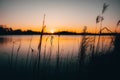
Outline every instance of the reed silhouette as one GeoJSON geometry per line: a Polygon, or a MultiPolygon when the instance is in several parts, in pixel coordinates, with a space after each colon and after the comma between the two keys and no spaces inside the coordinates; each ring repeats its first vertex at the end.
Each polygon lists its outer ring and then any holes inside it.
{"type": "Polygon", "coordinates": [[[37,66],[38,76],[38,80],[40,77],[39,78],[40,74],[39,76],[40,71],[40,67],[41,57],[41,53],[42,41],[44,30],[46,26],[45,25],[45,15],[44,13],[43,24],[40,36],[40,40],[38,46],[38,63],[37,64],[38,68],[37,66]]]}
{"type": "MultiPolygon", "coordinates": [[[[106,30],[110,32],[110,33],[114,33],[109,28],[105,27],[103,27],[102,22],[104,19],[103,15],[109,5],[108,5],[105,3],[104,2],[103,9],[101,15],[97,16],[96,21],[96,27],[98,23],[100,23],[100,27],[97,45],[96,44],[96,38],[95,36],[93,37],[87,35],[87,27],[85,26],[82,33],[82,37],[81,42],[79,45],[78,55],[76,56],[73,55],[77,53],[73,53],[74,51],[66,53],[68,55],[64,56],[62,55],[62,51],[60,48],[61,41],[60,39],[62,35],[59,34],[58,36],[58,40],[57,44],[58,44],[57,48],[58,50],[56,53],[56,58],[54,59],[52,59],[52,53],[54,40],[54,35],[50,35],[50,52],[48,52],[46,51],[47,43],[47,39],[48,41],[49,37],[47,37],[45,42],[45,46],[42,46],[43,40],[44,31],[46,26],[45,25],[45,14],[44,16],[42,30],[40,35],[38,47],[38,51],[34,51],[36,50],[31,47],[32,38],[31,38],[28,49],[27,55],[24,62],[25,62],[25,64],[21,62],[23,61],[21,60],[16,59],[21,56],[18,56],[22,46],[21,45],[21,40],[17,49],[15,60],[13,57],[15,53],[15,40],[12,44],[12,51],[10,57],[10,65],[6,64],[9,62],[5,60],[7,59],[0,58],[0,68],[0,72],[1,76],[0,79],[3,80],[48,80],[100,80],[115,79],[120,79],[119,74],[118,74],[120,71],[120,62],[119,64],[120,58],[120,35],[116,30],[120,23],[120,21],[118,21],[117,26],[115,29],[115,35],[112,35],[112,40],[108,49],[106,47],[103,43],[104,40],[101,40],[100,38],[103,30],[106,30]],[[15,62],[16,68],[10,67],[14,64],[12,63],[15,62]],[[100,49],[100,42],[102,46],[102,47],[101,51],[100,49]],[[44,47],[44,51],[42,53],[42,47],[44,47]],[[113,50],[112,48],[111,50],[111,46],[114,46],[113,50]],[[90,52],[86,52],[89,48],[90,52]],[[25,66],[23,65],[27,65],[27,67],[25,66]],[[1,61],[5,61],[3,62],[1,62],[1,61]],[[43,57],[42,55],[43,53],[43,57]]],[[[21,32],[19,29],[17,32],[21,32]]],[[[66,32],[63,32],[63,34],[66,34],[66,32]]],[[[3,28],[0,28],[1,29],[3,30],[3,28]]],[[[96,29],[95,32],[96,34],[96,29]]]]}
{"type": "MultiPolygon", "coordinates": [[[[79,79],[83,80],[87,80],[91,79],[95,80],[99,78],[100,79],[108,79],[116,77],[114,78],[119,78],[117,73],[115,73],[120,71],[119,67],[120,53],[119,55],[120,49],[119,51],[120,45],[120,35],[118,34],[117,34],[111,38],[113,38],[113,41],[111,41],[111,46],[113,45],[114,47],[111,51],[111,48],[106,49],[106,46],[103,45],[103,46],[105,50],[101,50],[103,51],[101,52],[92,51],[96,48],[93,48],[94,42],[94,37],[89,36],[85,35],[82,36],[82,40],[80,44],[78,56],[74,57],[74,53],[73,52],[70,56],[70,51],[66,56],[65,58],[61,58],[63,57],[61,52],[62,52],[60,48],[59,47],[61,41],[59,39],[62,37],[58,36],[58,52],[56,53],[56,57],[55,62],[52,62],[52,57],[51,57],[48,55],[44,55],[45,58],[40,57],[42,58],[40,65],[41,65],[39,68],[40,72],[38,73],[37,68],[38,68],[37,64],[38,60],[38,55],[34,55],[38,53],[32,48],[30,48],[30,53],[31,51],[30,57],[31,57],[28,62],[30,62],[28,67],[25,67],[23,63],[20,63],[20,60],[16,60],[16,58],[20,57],[21,56],[17,56],[13,60],[13,56],[12,58],[12,62],[17,62],[17,66],[14,66],[17,68],[13,68],[13,66],[11,70],[10,66],[8,67],[7,68],[5,64],[4,67],[0,67],[0,68],[2,75],[6,76],[10,76],[9,80],[10,79],[14,80],[17,79],[27,79],[31,80],[35,79],[37,80],[41,79],[48,80],[79,80],[79,79]],[[88,56],[87,50],[90,46],[90,53],[88,56]],[[19,78],[19,75],[21,75],[21,78],[19,78]],[[11,73],[13,75],[8,75],[11,73]],[[39,75],[39,79],[38,77],[39,75]],[[105,51],[106,50],[108,51],[105,51]],[[15,75],[17,76],[14,76],[15,75]]],[[[20,42],[16,51],[16,54],[16,55],[18,54],[21,49],[19,48],[23,47],[21,45],[22,42],[20,42]]],[[[14,53],[15,55],[15,49],[12,45],[12,53],[14,53]]],[[[86,27],[83,29],[83,33],[86,33],[87,28],[86,27]]],[[[51,42],[48,44],[53,44],[54,42],[52,39],[51,42]]],[[[16,63],[11,63],[14,65],[16,65],[16,63]]],[[[0,65],[4,66],[3,65],[1,62],[0,65]]],[[[51,54],[49,53],[51,52],[47,53],[45,54],[51,54]]],[[[1,76],[4,78],[6,77],[1,76]]],[[[41,53],[42,54],[45,52],[41,53]]],[[[0,61],[2,61],[1,59],[0,61]]]]}
{"type": "Polygon", "coordinates": [[[30,55],[30,51],[31,47],[32,39],[33,36],[31,36],[31,37],[28,49],[26,61],[25,65],[27,68],[28,60],[30,55]]]}
{"type": "Polygon", "coordinates": [[[15,64],[14,62],[16,68],[17,65],[17,62],[19,53],[21,46],[21,39],[18,47],[17,52],[15,59],[15,64]]]}

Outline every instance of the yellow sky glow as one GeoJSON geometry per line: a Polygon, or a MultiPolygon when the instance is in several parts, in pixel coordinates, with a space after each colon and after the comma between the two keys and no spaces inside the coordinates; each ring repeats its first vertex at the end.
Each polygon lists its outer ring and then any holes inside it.
{"type": "MultiPolygon", "coordinates": [[[[103,23],[103,27],[107,27],[111,30],[114,31],[116,24],[119,19],[120,10],[119,7],[120,7],[118,3],[120,2],[120,1],[114,0],[105,1],[99,0],[95,1],[97,0],[34,0],[24,0],[26,1],[18,0],[21,2],[19,2],[16,0],[12,2],[12,0],[7,0],[9,1],[3,1],[3,3],[0,3],[0,25],[7,25],[8,27],[12,27],[13,29],[30,30],[37,31],[41,31],[43,20],[43,15],[46,14],[45,23],[46,27],[45,32],[51,32],[51,30],[54,30],[54,32],[61,31],[65,31],[78,32],[78,33],[83,31],[81,30],[85,27],[83,26],[87,26],[88,29],[86,30],[89,32],[95,32],[96,24],[96,17],[99,15],[101,15],[101,12],[103,7],[103,3],[106,3],[110,5],[103,15],[104,19],[103,23]]],[[[97,32],[99,29],[99,23],[97,26],[97,32]]]]}

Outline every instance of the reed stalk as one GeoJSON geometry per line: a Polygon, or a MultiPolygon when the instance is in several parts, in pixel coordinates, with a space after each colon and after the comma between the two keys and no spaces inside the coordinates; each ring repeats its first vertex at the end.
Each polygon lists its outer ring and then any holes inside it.
{"type": "Polygon", "coordinates": [[[28,49],[26,61],[25,66],[27,67],[28,62],[29,60],[28,61],[29,58],[31,46],[33,36],[31,36],[31,37],[28,49]]]}
{"type": "Polygon", "coordinates": [[[118,21],[115,28],[115,33],[117,33],[117,29],[120,24],[120,20],[118,20],[118,21]]]}
{"type": "Polygon", "coordinates": [[[41,34],[40,33],[40,38],[38,48],[38,56],[37,69],[37,76],[38,80],[40,77],[39,73],[40,75],[40,64],[41,60],[40,62],[41,58],[41,53],[42,41],[43,36],[46,25],[45,27],[45,13],[44,15],[43,22],[41,34]]]}
{"type": "Polygon", "coordinates": [[[43,59],[44,63],[46,63],[46,59],[45,61],[46,55],[46,49],[47,43],[49,36],[46,38],[46,40],[44,48],[44,54],[43,59]]]}
{"type": "Polygon", "coordinates": [[[10,66],[12,67],[13,60],[14,52],[14,47],[15,41],[13,41],[12,50],[11,56],[10,59],[10,66]]]}
{"type": "Polygon", "coordinates": [[[109,5],[105,3],[104,2],[102,11],[101,16],[99,16],[96,20],[97,23],[101,22],[100,23],[100,30],[98,31],[100,31],[97,44],[96,51],[98,51],[99,54],[99,47],[100,45],[99,46],[100,42],[101,37],[100,39],[102,29],[102,25],[103,27],[102,23],[104,19],[103,15],[104,13],[107,9],[109,5]],[[97,22],[97,20],[98,20],[98,21],[97,22]]]}
{"type": "Polygon", "coordinates": [[[56,79],[60,78],[59,77],[59,68],[60,60],[59,47],[59,41],[60,35],[58,35],[58,52],[56,58],[56,67],[55,69],[56,79]]]}
{"type": "Polygon", "coordinates": [[[16,56],[15,61],[15,66],[16,68],[18,58],[18,54],[20,50],[21,46],[21,39],[18,47],[16,56]]]}
{"type": "Polygon", "coordinates": [[[83,65],[85,57],[87,47],[88,47],[87,41],[88,39],[85,34],[87,29],[86,25],[83,30],[83,34],[84,34],[82,37],[82,39],[79,51],[78,55],[79,67],[81,67],[83,65]]]}
{"type": "Polygon", "coordinates": [[[52,34],[50,41],[51,44],[50,49],[49,59],[49,63],[51,60],[52,51],[53,43],[53,38],[54,38],[52,34]]]}
{"type": "Polygon", "coordinates": [[[38,54],[38,68],[40,63],[40,59],[41,51],[42,41],[44,30],[46,26],[45,25],[45,13],[44,15],[43,24],[41,34],[40,33],[40,38],[38,48],[39,53],[38,54]]]}

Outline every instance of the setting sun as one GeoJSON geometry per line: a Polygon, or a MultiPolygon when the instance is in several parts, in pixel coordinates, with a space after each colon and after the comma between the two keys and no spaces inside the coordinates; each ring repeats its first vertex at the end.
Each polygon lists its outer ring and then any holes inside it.
{"type": "Polygon", "coordinates": [[[16,79],[25,80],[92,80],[101,79],[105,80],[106,79],[116,79],[120,80],[120,75],[119,77],[120,69],[120,8],[120,0],[0,0],[0,80],[18,80],[16,79]]]}
{"type": "Polygon", "coordinates": [[[54,33],[54,30],[50,30],[51,33],[54,33]]]}

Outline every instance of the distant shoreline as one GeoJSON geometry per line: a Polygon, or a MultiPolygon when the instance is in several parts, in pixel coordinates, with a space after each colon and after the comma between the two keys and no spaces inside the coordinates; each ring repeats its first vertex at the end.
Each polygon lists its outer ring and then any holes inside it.
{"type": "MultiPolygon", "coordinates": [[[[99,34],[87,33],[67,33],[69,34],[65,33],[45,33],[41,35],[73,35],[73,36],[76,35],[82,35],[95,36],[111,36],[120,35],[120,33],[105,33],[99,34]]],[[[0,34],[0,36],[11,35],[40,35],[42,34],[40,33],[35,33],[31,34],[25,33],[26,34],[22,33],[20,34],[0,34]]]]}
{"type": "Polygon", "coordinates": [[[103,36],[107,35],[111,36],[109,35],[118,35],[119,34],[120,36],[120,33],[114,33],[116,32],[110,33],[100,33],[102,34],[98,33],[94,33],[84,32],[78,32],[80,33],[75,32],[63,31],[51,33],[44,32],[44,33],[34,31],[30,30],[23,31],[20,29],[14,30],[11,28],[7,28],[2,25],[0,25],[0,36],[3,35],[42,35],[40,34],[45,35],[98,35],[102,36],[103,34],[103,36]]]}

